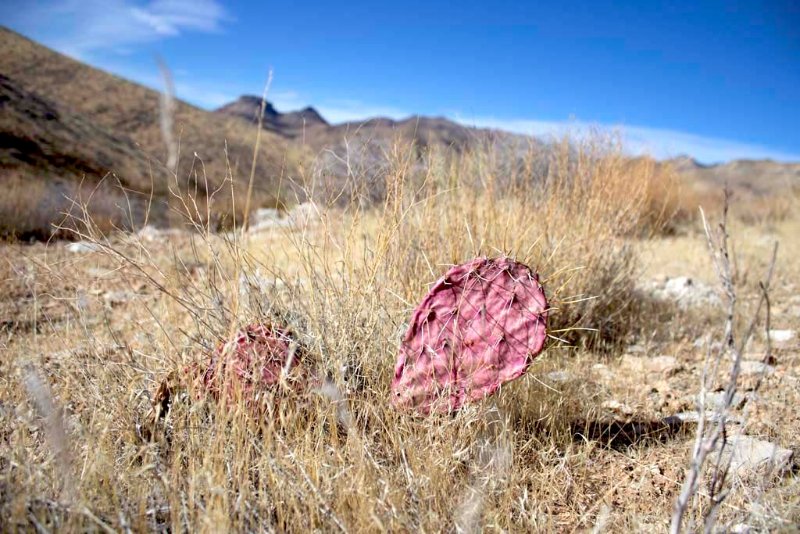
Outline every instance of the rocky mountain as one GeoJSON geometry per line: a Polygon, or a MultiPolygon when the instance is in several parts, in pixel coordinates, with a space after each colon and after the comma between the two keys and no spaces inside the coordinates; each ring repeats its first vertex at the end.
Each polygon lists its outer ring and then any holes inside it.
{"type": "MultiPolygon", "coordinates": [[[[262,123],[263,128],[293,139],[302,134],[303,130],[328,125],[327,121],[312,107],[307,107],[301,110],[285,113],[278,112],[272,103],[266,102],[264,108],[262,123]]],[[[218,114],[241,118],[253,124],[258,124],[262,106],[262,97],[250,95],[244,95],[238,99],[216,110],[218,114]]]]}

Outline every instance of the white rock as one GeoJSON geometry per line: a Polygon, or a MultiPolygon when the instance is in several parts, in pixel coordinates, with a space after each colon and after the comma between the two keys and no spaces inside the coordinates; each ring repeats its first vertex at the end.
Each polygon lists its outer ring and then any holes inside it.
{"type": "Polygon", "coordinates": [[[597,363],[592,366],[592,371],[596,374],[603,379],[609,379],[614,375],[610,370],[607,365],[601,363],[597,363]]]}
{"type": "Polygon", "coordinates": [[[287,220],[282,218],[278,210],[273,208],[260,208],[251,214],[250,221],[249,231],[254,232],[258,232],[270,229],[287,226],[287,220]]]}
{"type": "Polygon", "coordinates": [[[653,296],[661,300],[671,300],[676,302],[678,306],[684,309],[703,305],[710,305],[714,306],[719,305],[721,301],[717,293],[712,287],[685,276],[671,278],[660,284],[657,282],[651,292],[653,296]]]}
{"type": "Polygon", "coordinates": [[[796,332],[792,330],[786,329],[771,329],[768,333],[770,340],[774,342],[781,343],[785,343],[795,338],[796,332]]]}
{"type": "Polygon", "coordinates": [[[71,243],[66,247],[69,252],[76,253],[82,253],[97,252],[103,249],[99,244],[90,242],[80,241],[71,243]]]}
{"type": "MultiPolygon", "coordinates": [[[[705,398],[705,405],[707,409],[720,410],[724,405],[726,397],[726,391],[720,391],[718,392],[707,392],[705,398]]],[[[736,409],[740,408],[748,400],[745,396],[738,392],[735,392],[733,396],[731,404],[731,408],[736,409]]],[[[700,399],[698,395],[696,399],[698,403],[700,399]]]]}
{"type": "MultiPolygon", "coordinates": [[[[678,421],[686,423],[697,423],[700,419],[700,413],[696,411],[684,411],[665,418],[665,422],[673,422],[678,421]]],[[[718,413],[711,411],[705,411],[705,420],[709,422],[716,422],[719,417],[718,413]]]]}
{"type": "Polygon", "coordinates": [[[572,375],[565,371],[554,371],[547,374],[546,378],[552,382],[560,383],[564,383],[569,381],[572,379],[572,375]]]}
{"type": "Polygon", "coordinates": [[[316,205],[312,202],[307,202],[299,204],[288,211],[283,218],[278,210],[270,208],[264,208],[256,210],[251,217],[249,231],[254,232],[258,232],[280,228],[289,228],[302,229],[319,222],[320,218],[319,211],[316,205]]]}
{"type": "Polygon", "coordinates": [[[259,208],[252,213],[251,220],[252,223],[256,223],[268,221],[276,221],[281,219],[279,210],[272,208],[259,208]]]}
{"type": "MultiPolygon", "coordinates": [[[[697,411],[684,411],[664,418],[664,423],[673,423],[677,422],[686,423],[698,423],[700,420],[700,413],[697,411]]],[[[717,411],[707,410],[704,413],[705,422],[710,423],[714,423],[718,422],[720,415],[717,411]]],[[[742,424],[743,420],[740,417],[728,415],[726,422],[733,424],[742,424]]]]}
{"type": "Polygon", "coordinates": [[[321,218],[319,209],[314,202],[305,202],[293,207],[288,213],[287,217],[291,225],[297,228],[304,228],[319,222],[321,218]]]}
{"type": "Polygon", "coordinates": [[[675,357],[667,355],[660,355],[655,357],[645,359],[646,361],[645,366],[650,370],[657,372],[668,372],[677,368],[680,365],[675,357]]]}
{"type": "Polygon", "coordinates": [[[710,335],[698,337],[694,342],[693,345],[695,348],[707,350],[716,351],[722,349],[723,344],[719,341],[714,341],[710,335]]]}
{"type": "Polygon", "coordinates": [[[761,375],[759,374],[770,375],[776,371],[774,367],[760,361],[746,360],[742,360],[740,366],[740,374],[743,375],[761,375]]]}
{"type": "Polygon", "coordinates": [[[723,450],[723,457],[730,458],[730,472],[741,479],[747,478],[760,472],[776,474],[780,474],[788,468],[793,454],[791,450],[782,448],[770,442],[744,435],[730,436],[723,450]]]}
{"type": "Polygon", "coordinates": [[[628,405],[612,399],[603,402],[601,406],[606,409],[619,412],[623,414],[629,415],[634,413],[634,410],[628,405]]]}
{"type": "Polygon", "coordinates": [[[146,225],[136,233],[137,237],[145,241],[152,242],[161,240],[167,237],[176,236],[182,233],[182,230],[175,228],[160,228],[150,225],[146,225]]]}

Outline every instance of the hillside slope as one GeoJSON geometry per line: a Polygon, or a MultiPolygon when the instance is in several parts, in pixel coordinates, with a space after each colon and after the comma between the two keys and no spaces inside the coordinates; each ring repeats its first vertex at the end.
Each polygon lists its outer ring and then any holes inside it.
{"type": "MultiPolygon", "coordinates": [[[[160,93],[79,62],[44,47],[5,28],[0,28],[0,46],[4,51],[0,59],[0,74],[13,81],[21,90],[45,100],[98,127],[120,140],[121,145],[132,144],[139,148],[142,157],[153,158],[156,167],[167,159],[167,149],[162,137],[160,122],[160,93]]],[[[208,179],[209,188],[216,187],[232,172],[236,183],[243,189],[242,185],[248,178],[256,136],[254,127],[236,118],[208,112],[180,101],[175,101],[174,132],[180,143],[178,177],[185,181],[193,169],[205,169],[205,176],[200,173],[197,182],[203,186],[208,179]],[[192,160],[195,153],[199,160],[192,160]]],[[[281,176],[291,176],[297,172],[302,150],[292,148],[283,137],[264,132],[258,157],[255,192],[269,198],[281,176]]],[[[136,190],[150,190],[151,176],[134,173],[126,178],[130,187],[136,190]]],[[[87,132],[89,143],[95,143],[93,132],[87,132]]],[[[6,130],[5,116],[0,124],[0,130],[6,130]]]]}
{"type": "Polygon", "coordinates": [[[762,196],[782,191],[800,188],[800,163],[781,163],[770,160],[751,160],[741,159],[713,165],[704,165],[689,157],[683,157],[670,160],[676,170],[690,182],[710,188],[719,189],[727,183],[736,190],[758,196],[762,196]]]}
{"type": "Polygon", "coordinates": [[[85,175],[100,177],[112,171],[119,176],[121,184],[129,186],[128,177],[140,177],[148,174],[148,161],[131,141],[125,137],[116,135],[82,117],[74,115],[47,100],[25,90],[14,80],[0,73],[0,112],[2,116],[2,129],[0,133],[0,168],[42,177],[52,175],[57,171],[62,177],[80,179],[85,175]]]}

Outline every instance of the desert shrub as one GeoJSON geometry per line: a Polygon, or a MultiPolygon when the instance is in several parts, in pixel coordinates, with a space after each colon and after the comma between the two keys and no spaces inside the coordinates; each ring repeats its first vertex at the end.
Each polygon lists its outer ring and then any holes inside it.
{"type": "Polygon", "coordinates": [[[788,219],[793,213],[800,200],[800,187],[795,189],[767,195],[755,196],[741,199],[733,206],[732,214],[740,221],[748,225],[767,225],[779,223],[788,219]]]}
{"type": "Polygon", "coordinates": [[[0,197],[0,236],[6,239],[33,240],[45,240],[53,237],[70,239],[74,234],[69,230],[74,229],[74,218],[91,217],[93,226],[107,232],[116,227],[124,227],[123,221],[126,215],[119,203],[124,202],[124,197],[106,186],[98,187],[92,184],[82,185],[71,181],[51,180],[42,180],[35,177],[22,175],[6,176],[2,184],[3,193],[0,197]]]}
{"type": "Polygon", "coordinates": [[[637,299],[633,288],[638,263],[628,238],[661,230],[667,208],[654,198],[654,182],[660,175],[651,161],[630,162],[615,142],[599,139],[565,142],[547,148],[535,158],[545,158],[539,174],[509,178],[498,173],[496,154],[485,151],[442,160],[433,155],[422,172],[415,172],[405,159],[399,157],[385,177],[387,197],[378,217],[376,245],[381,263],[375,272],[385,286],[392,287],[406,302],[415,302],[448,265],[457,264],[475,256],[508,254],[540,271],[555,309],[550,324],[555,336],[571,342],[611,346],[625,339],[635,318],[630,309],[637,299]]]}

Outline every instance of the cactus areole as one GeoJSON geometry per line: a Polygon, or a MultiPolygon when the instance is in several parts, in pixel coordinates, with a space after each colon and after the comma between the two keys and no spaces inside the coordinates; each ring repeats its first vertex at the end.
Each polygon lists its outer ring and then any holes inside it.
{"type": "Polygon", "coordinates": [[[232,395],[238,388],[248,403],[257,400],[261,392],[277,389],[282,381],[293,389],[303,388],[306,384],[306,371],[300,361],[296,343],[287,329],[267,324],[251,324],[237,331],[232,340],[219,345],[213,353],[211,361],[202,378],[204,386],[216,399],[224,387],[232,395]]]}
{"type": "Polygon", "coordinates": [[[452,268],[436,282],[414,312],[399,351],[392,387],[392,400],[395,407],[415,410],[422,414],[457,411],[466,403],[480,400],[495,393],[501,385],[521,376],[545,345],[548,307],[545,294],[536,274],[525,265],[508,258],[487,259],[479,258],[452,268]]]}

